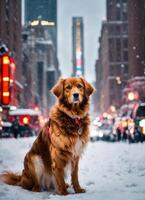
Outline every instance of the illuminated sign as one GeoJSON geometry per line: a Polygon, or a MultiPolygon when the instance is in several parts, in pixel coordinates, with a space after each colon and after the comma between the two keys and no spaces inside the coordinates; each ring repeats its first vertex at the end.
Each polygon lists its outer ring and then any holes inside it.
{"type": "Polygon", "coordinates": [[[76,24],[76,42],[75,40],[76,44],[75,55],[76,61],[76,65],[75,72],[76,76],[80,76],[83,75],[82,58],[82,48],[81,44],[82,40],[81,35],[81,24],[80,19],[77,19],[76,24]]]}
{"type": "Polygon", "coordinates": [[[36,26],[40,25],[45,26],[55,26],[55,23],[54,22],[50,22],[45,20],[35,20],[31,22],[31,26],[36,26]]]}
{"type": "Polygon", "coordinates": [[[10,60],[8,55],[3,55],[1,58],[1,101],[3,105],[8,105],[10,101],[10,87],[9,89],[10,77],[9,79],[10,75],[9,67],[10,63],[10,60]]]}

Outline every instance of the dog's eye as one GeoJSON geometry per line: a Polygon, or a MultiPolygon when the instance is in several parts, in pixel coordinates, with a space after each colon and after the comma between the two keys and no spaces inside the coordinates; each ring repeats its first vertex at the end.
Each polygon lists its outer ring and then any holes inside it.
{"type": "Polygon", "coordinates": [[[83,86],[82,84],[78,84],[78,86],[77,86],[79,89],[84,87],[83,86]]]}
{"type": "Polygon", "coordinates": [[[65,89],[71,89],[72,88],[71,85],[68,85],[68,87],[67,85],[65,89]]]}

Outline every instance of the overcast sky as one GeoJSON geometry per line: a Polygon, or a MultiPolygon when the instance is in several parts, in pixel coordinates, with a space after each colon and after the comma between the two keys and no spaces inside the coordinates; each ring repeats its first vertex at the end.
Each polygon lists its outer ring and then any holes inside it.
{"type": "MultiPolygon", "coordinates": [[[[106,8],[106,0],[58,0],[58,56],[61,72],[62,70],[62,76],[65,77],[70,76],[72,73],[72,17],[75,16],[82,16],[84,21],[84,36],[85,66],[85,77],[90,81],[94,81],[95,79],[95,61],[97,57],[98,42],[98,38],[100,34],[101,25],[101,21],[105,19],[106,14],[105,6],[106,8]]],[[[22,0],[22,7],[24,7],[24,0],[22,0]]],[[[24,23],[24,14],[22,17],[24,23]]]]}
{"type": "Polygon", "coordinates": [[[95,78],[95,61],[97,57],[98,42],[98,38],[100,34],[101,24],[101,20],[105,19],[106,13],[105,6],[106,8],[106,0],[58,0],[58,55],[61,71],[62,69],[62,75],[65,76],[70,76],[72,72],[72,17],[75,16],[82,16],[84,21],[84,37],[85,65],[85,74],[86,78],[90,81],[93,81],[95,78]]]}

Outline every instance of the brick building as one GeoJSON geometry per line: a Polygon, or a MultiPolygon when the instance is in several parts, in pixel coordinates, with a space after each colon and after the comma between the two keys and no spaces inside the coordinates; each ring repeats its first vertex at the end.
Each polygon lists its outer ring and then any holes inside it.
{"type": "Polygon", "coordinates": [[[145,73],[145,0],[128,0],[128,25],[129,43],[129,74],[130,78],[131,78],[135,76],[143,76],[145,73]]]}
{"type": "Polygon", "coordinates": [[[19,105],[22,101],[22,96],[20,91],[23,89],[22,83],[21,63],[21,1],[19,0],[0,0],[0,42],[1,44],[5,44],[8,48],[10,52],[10,55],[15,59],[16,65],[15,84],[15,92],[16,104],[19,105]]]}
{"type": "Polygon", "coordinates": [[[102,24],[102,29],[100,38],[99,61],[99,65],[97,62],[96,69],[96,76],[101,76],[100,80],[97,84],[97,88],[99,88],[100,104],[99,108],[102,113],[104,111],[112,105],[116,107],[119,107],[121,103],[122,90],[127,82],[128,76],[128,27],[127,4],[127,0],[107,0],[106,3],[107,14],[107,18],[106,22],[102,24]],[[100,73],[100,75],[97,74],[100,73]],[[98,70],[99,67],[99,72],[98,70]]]}

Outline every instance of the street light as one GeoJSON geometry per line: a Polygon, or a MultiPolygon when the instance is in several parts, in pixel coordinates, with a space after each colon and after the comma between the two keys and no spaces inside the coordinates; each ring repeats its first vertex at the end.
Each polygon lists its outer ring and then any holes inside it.
{"type": "Polygon", "coordinates": [[[128,99],[129,101],[133,101],[135,99],[135,95],[134,92],[129,92],[128,95],[128,99]]]}

